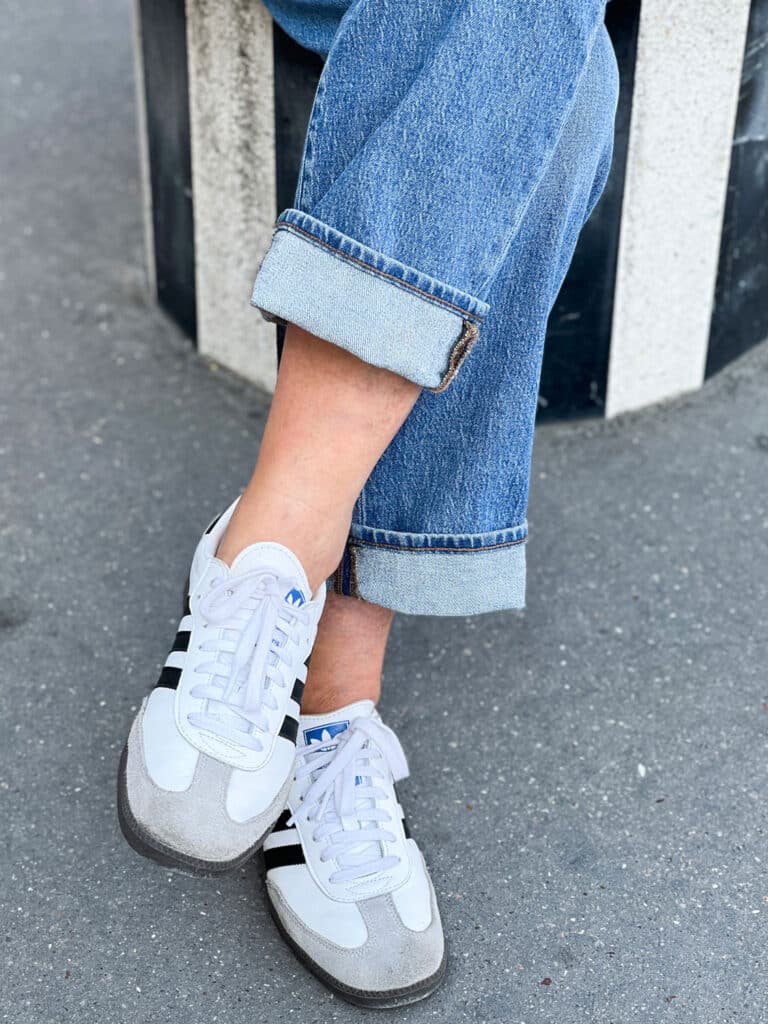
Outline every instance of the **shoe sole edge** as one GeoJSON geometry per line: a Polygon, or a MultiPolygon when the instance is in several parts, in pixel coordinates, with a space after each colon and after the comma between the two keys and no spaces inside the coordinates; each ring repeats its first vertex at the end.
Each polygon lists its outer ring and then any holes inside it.
{"type": "Polygon", "coordinates": [[[370,1009],[389,1009],[401,1007],[415,1003],[428,997],[439,987],[444,977],[447,965],[447,949],[445,950],[439,967],[431,976],[409,986],[394,990],[382,991],[359,990],[346,985],[337,979],[313,960],[292,937],[285,927],[272,901],[268,897],[268,902],[271,916],[281,936],[299,961],[323,983],[351,1004],[370,1009]]]}

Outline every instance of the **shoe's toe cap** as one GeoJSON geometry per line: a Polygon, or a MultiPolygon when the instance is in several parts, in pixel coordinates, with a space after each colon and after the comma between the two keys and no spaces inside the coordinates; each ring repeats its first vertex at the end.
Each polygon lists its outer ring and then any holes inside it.
{"type": "Polygon", "coordinates": [[[122,824],[132,845],[151,856],[178,862],[183,866],[214,871],[230,869],[251,854],[279,814],[287,794],[281,792],[265,812],[244,822],[234,822],[226,810],[227,789],[232,771],[231,767],[197,751],[186,789],[166,789],[154,780],[148,768],[140,712],[131,731],[121,765],[119,794],[122,824]]]}
{"type": "Polygon", "coordinates": [[[429,994],[440,983],[445,963],[445,946],[441,921],[433,888],[429,881],[431,912],[428,926],[417,931],[404,924],[392,895],[388,894],[360,901],[356,905],[364,921],[367,937],[361,945],[349,948],[337,944],[307,926],[281,893],[280,888],[268,878],[269,895],[280,924],[299,955],[330,984],[355,1001],[383,1006],[413,1001],[429,994]]]}

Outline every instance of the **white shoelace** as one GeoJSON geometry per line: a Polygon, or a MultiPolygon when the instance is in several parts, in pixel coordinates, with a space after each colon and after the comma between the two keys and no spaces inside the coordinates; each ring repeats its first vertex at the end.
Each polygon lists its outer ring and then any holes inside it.
{"type": "Polygon", "coordinates": [[[387,797],[385,791],[375,783],[377,779],[396,782],[408,775],[407,759],[394,732],[376,719],[358,718],[343,732],[331,738],[313,740],[311,744],[297,750],[296,779],[315,776],[300,805],[289,820],[289,826],[300,820],[316,823],[312,838],[317,842],[328,840],[320,858],[324,862],[335,858],[340,868],[329,877],[331,882],[344,883],[398,866],[401,857],[384,853],[383,843],[396,841],[396,836],[385,826],[394,820],[389,810],[377,806],[377,800],[387,797]]]}
{"type": "Polygon", "coordinates": [[[194,686],[191,696],[209,701],[206,711],[188,715],[191,724],[248,748],[261,750],[264,746],[252,730],[265,733],[269,726],[263,708],[276,709],[277,703],[270,687],[287,685],[280,671],[280,662],[294,670],[294,660],[288,646],[289,631],[295,623],[309,624],[309,614],[305,609],[285,604],[284,595],[296,585],[294,581],[278,577],[267,569],[256,568],[234,578],[227,578],[213,585],[201,599],[198,607],[207,625],[220,628],[221,636],[200,644],[200,649],[214,654],[212,660],[196,666],[195,672],[212,676],[207,683],[194,686]]]}

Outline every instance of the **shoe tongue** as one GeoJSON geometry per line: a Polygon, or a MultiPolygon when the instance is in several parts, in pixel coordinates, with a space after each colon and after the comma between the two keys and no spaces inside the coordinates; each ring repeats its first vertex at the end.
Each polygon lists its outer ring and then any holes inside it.
{"type": "MultiPolygon", "coordinates": [[[[379,718],[374,702],[366,699],[349,704],[333,712],[322,715],[300,715],[300,730],[298,742],[300,746],[308,746],[315,740],[330,740],[346,730],[356,718],[379,718]]],[[[357,866],[368,862],[382,853],[380,842],[370,841],[358,844],[338,855],[337,862],[340,868],[357,866]]],[[[366,820],[365,812],[376,805],[372,799],[357,799],[355,818],[347,825],[348,828],[363,827],[366,820]]],[[[315,780],[329,761],[319,757],[311,779],[315,780]]],[[[325,821],[339,821],[335,807],[329,807],[325,816],[325,821]]],[[[370,783],[370,777],[363,775],[355,775],[355,785],[364,785],[370,783]]],[[[320,747],[319,750],[332,750],[332,743],[328,748],[320,747]]]]}
{"type": "Polygon", "coordinates": [[[251,545],[239,553],[232,563],[230,570],[233,577],[258,569],[263,569],[295,584],[286,589],[285,600],[288,605],[301,606],[311,599],[311,590],[304,570],[299,560],[286,546],[273,542],[259,542],[251,545]]]}
{"type": "Polygon", "coordinates": [[[374,702],[370,700],[364,699],[347,705],[335,711],[322,714],[310,715],[300,715],[300,726],[297,743],[302,746],[309,746],[313,740],[330,740],[347,729],[353,720],[357,718],[371,718],[377,715],[374,702]]]}

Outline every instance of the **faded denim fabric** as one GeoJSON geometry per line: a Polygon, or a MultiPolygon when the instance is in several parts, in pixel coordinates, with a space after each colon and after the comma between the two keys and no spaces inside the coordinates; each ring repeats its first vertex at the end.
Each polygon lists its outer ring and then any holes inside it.
{"type": "Polygon", "coordinates": [[[295,323],[377,365],[392,369],[425,387],[413,412],[372,473],[357,504],[346,553],[335,580],[336,590],[405,612],[452,615],[523,606],[525,593],[526,513],[534,419],[546,321],[571,258],[579,232],[601,193],[610,165],[618,80],[615,57],[603,24],[604,0],[421,0],[265,0],[276,20],[299,42],[327,57],[312,109],[294,207],[281,213],[256,279],[252,301],[267,319],[295,323]]]}

